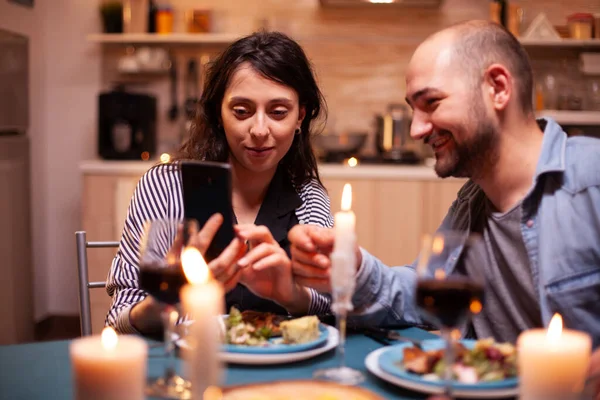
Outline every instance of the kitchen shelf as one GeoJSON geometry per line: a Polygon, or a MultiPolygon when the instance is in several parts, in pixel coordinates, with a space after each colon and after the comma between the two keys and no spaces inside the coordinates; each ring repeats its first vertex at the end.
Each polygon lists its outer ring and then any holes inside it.
{"type": "Polygon", "coordinates": [[[577,39],[562,39],[558,40],[548,39],[521,39],[520,42],[525,47],[542,47],[555,48],[559,47],[564,48],[592,49],[600,50],[600,39],[587,39],[583,40],[577,39]]]}
{"type": "Polygon", "coordinates": [[[179,45],[183,44],[196,45],[206,44],[215,45],[226,45],[233,42],[243,35],[227,33],[199,33],[195,34],[185,33],[159,34],[133,33],[131,34],[91,34],[87,36],[87,40],[95,43],[114,44],[128,45],[137,44],[160,44],[179,45]]]}
{"type": "Polygon", "coordinates": [[[536,112],[538,117],[549,117],[554,119],[558,124],[579,125],[600,125],[600,111],[574,111],[552,110],[544,110],[536,112]]]}

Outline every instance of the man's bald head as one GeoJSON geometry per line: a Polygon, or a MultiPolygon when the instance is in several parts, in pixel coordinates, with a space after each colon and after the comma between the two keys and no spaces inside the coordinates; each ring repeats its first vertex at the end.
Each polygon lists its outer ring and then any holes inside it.
{"type": "Polygon", "coordinates": [[[533,112],[532,94],[533,90],[533,75],[528,55],[517,39],[509,32],[499,25],[488,21],[481,21],[477,20],[460,23],[445,29],[433,35],[422,44],[422,51],[431,51],[435,49],[448,52],[452,64],[463,71],[470,79],[474,87],[481,84],[486,69],[493,64],[501,64],[509,71],[515,81],[514,88],[520,107],[526,115],[533,112]]]}

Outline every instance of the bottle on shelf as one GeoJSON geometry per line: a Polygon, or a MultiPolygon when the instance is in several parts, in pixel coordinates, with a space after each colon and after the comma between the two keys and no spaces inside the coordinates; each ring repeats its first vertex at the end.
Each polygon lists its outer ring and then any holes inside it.
{"type": "Polygon", "coordinates": [[[156,17],[157,9],[156,4],[154,0],[149,0],[148,7],[148,13],[147,32],[150,33],[156,33],[156,17]]]}
{"type": "Polygon", "coordinates": [[[490,13],[490,20],[501,25],[505,27],[507,26],[507,14],[508,4],[506,0],[492,0],[489,5],[490,13]]]}
{"type": "Polygon", "coordinates": [[[124,33],[145,33],[148,29],[148,16],[147,18],[149,4],[148,0],[124,0],[123,5],[123,27],[124,33]]]}

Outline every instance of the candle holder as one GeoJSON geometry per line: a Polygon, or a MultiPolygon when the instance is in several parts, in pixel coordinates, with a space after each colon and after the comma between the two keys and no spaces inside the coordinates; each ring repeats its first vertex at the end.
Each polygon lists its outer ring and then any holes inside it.
{"type": "Polygon", "coordinates": [[[354,252],[354,247],[355,239],[353,233],[346,243],[348,245],[345,251],[336,249],[331,255],[332,310],[336,318],[336,326],[339,332],[339,342],[336,350],[336,354],[338,361],[338,366],[332,368],[317,370],[313,375],[314,378],[325,380],[347,385],[355,385],[361,382],[365,379],[362,372],[346,366],[345,356],[346,328],[347,316],[348,312],[353,310],[352,301],[352,297],[356,285],[355,281],[356,269],[356,256],[354,252]]]}

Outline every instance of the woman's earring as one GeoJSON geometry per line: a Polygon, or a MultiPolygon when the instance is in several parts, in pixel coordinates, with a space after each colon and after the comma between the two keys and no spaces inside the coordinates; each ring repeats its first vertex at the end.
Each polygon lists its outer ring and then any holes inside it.
{"type": "Polygon", "coordinates": [[[300,128],[296,128],[295,133],[296,134],[300,134],[301,130],[300,128]]]}

